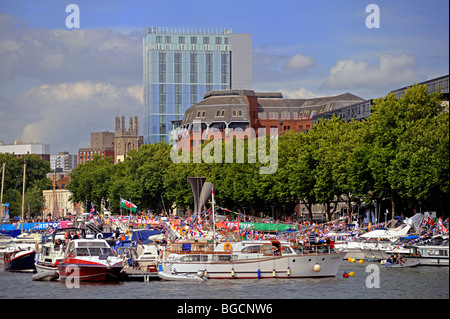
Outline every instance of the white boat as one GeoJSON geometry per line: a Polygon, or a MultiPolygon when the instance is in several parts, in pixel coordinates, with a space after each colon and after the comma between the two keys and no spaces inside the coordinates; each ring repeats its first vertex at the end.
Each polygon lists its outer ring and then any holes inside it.
{"type": "Polygon", "coordinates": [[[52,229],[50,237],[44,236],[47,240],[41,244],[38,252],[37,253],[35,262],[36,272],[41,273],[51,271],[58,271],[57,266],[64,258],[64,250],[65,234],[68,232],[75,232],[83,237],[84,237],[84,231],[80,229],[76,228],[64,228],[60,229],[52,229]]]}
{"type": "Polygon", "coordinates": [[[241,279],[258,278],[296,278],[319,277],[335,277],[342,262],[345,252],[335,252],[324,246],[311,253],[297,251],[287,242],[272,240],[265,240],[243,241],[239,240],[231,241],[229,236],[217,243],[210,241],[180,241],[173,244],[167,250],[168,255],[163,263],[163,271],[168,274],[187,274],[194,275],[203,270],[206,278],[211,279],[218,279],[237,278],[241,279]]]}
{"type": "Polygon", "coordinates": [[[170,273],[163,271],[159,271],[158,274],[159,278],[163,280],[172,281],[193,281],[197,282],[206,281],[207,279],[205,276],[203,271],[199,271],[197,274],[191,274],[187,273],[183,274],[174,273],[170,273]]]}
{"type": "Polygon", "coordinates": [[[407,224],[404,224],[396,228],[390,229],[377,229],[363,234],[357,239],[353,238],[343,243],[336,245],[336,249],[340,251],[346,252],[344,259],[352,258],[359,259],[386,259],[386,251],[391,248],[393,243],[399,238],[406,235],[410,231],[411,226],[407,224]]]}
{"type": "Polygon", "coordinates": [[[449,246],[447,241],[447,245],[433,246],[435,245],[425,245],[409,246],[409,254],[406,254],[403,256],[409,260],[414,260],[420,262],[420,265],[427,266],[449,266],[449,246]]]}

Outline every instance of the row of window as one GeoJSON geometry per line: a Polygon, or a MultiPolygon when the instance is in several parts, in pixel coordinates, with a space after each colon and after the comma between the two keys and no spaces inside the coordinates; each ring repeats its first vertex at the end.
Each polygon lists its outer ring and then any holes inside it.
{"type": "MultiPolygon", "coordinates": [[[[214,38],[214,41],[216,45],[221,45],[223,44],[228,45],[229,38],[227,37],[214,37],[203,36],[202,38],[201,36],[202,43],[200,43],[204,45],[208,45],[213,44],[211,40],[214,38]]],[[[170,36],[156,36],[156,44],[172,44],[172,37],[170,36]]],[[[199,43],[199,37],[197,36],[190,36],[189,41],[190,39],[190,44],[201,44],[199,43]]],[[[178,44],[186,44],[186,36],[179,36],[177,38],[178,40],[178,44]]]]}
{"type": "Polygon", "coordinates": [[[313,115],[314,112],[305,111],[303,112],[292,112],[292,116],[290,112],[283,111],[285,112],[259,112],[258,115],[259,119],[280,119],[278,118],[285,119],[295,119],[308,118],[313,115]]]}

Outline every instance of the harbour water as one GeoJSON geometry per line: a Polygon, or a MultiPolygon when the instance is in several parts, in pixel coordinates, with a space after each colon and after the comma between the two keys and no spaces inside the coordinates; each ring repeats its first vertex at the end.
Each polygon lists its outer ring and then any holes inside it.
{"type": "Polygon", "coordinates": [[[268,299],[416,299],[449,299],[449,267],[441,267],[421,266],[412,268],[396,269],[388,269],[378,263],[366,262],[362,264],[352,263],[344,260],[335,278],[307,279],[272,279],[250,280],[210,280],[202,282],[174,282],[155,280],[147,282],[126,281],[117,283],[81,283],[79,288],[68,288],[64,282],[41,282],[31,281],[32,274],[5,272],[0,265],[0,299],[102,299],[176,299],[180,301],[196,299],[225,299],[229,300],[268,299]],[[343,274],[351,272],[355,275],[344,278],[343,274]]]}

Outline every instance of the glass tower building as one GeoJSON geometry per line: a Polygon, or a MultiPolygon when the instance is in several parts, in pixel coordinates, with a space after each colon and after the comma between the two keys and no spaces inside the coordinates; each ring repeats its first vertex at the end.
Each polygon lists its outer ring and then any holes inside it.
{"type": "Polygon", "coordinates": [[[216,90],[236,88],[252,89],[252,41],[251,34],[232,34],[231,29],[181,28],[151,27],[144,30],[143,41],[143,54],[144,114],[143,124],[144,130],[144,144],[150,144],[156,142],[169,142],[169,132],[172,128],[173,121],[181,121],[186,110],[203,99],[204,94],[212,90],[216,90]]]}

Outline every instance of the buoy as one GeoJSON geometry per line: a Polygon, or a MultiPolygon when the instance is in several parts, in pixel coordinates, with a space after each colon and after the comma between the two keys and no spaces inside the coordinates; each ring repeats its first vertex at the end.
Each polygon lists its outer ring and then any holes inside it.
{"type": "Polygon", "coordinates": [[[347,274],[351,277],[354,277],[355,275],[355,273],[354,272],[350,272],[347,274]]]}
{"type": "Polygon", "coordinates": [[[231,277],[234,277],[235,275],[235,271],[233,267],[231,270],[231,277]]]}
{"type": "Polygon", "coordinates": [[[356,262],[356,259],[355,258],[351,258],[351,262],[354,263],[356,262]]]}
{"type": "Polygon", "coordinates": [[[319,264],[315,264],[313,268],[314,271],[316,272],[320,272],[321,268],[319,264]]]}
{"type": "Polygon", "coordinates": [[[272,274],[274,278],[276,277],[276,273],[275,269],[273,269],[272,274]]]}
{"type": "Polygon", "coordinates": [[[349,257],[348,260],[348,262],[352,262],[352,257],[349,257]]]}
{"type": "Polygon", "coordinates": [[[291,274],[291,270],[289,266],[287,269],[287,275],[290,276],[291,274]]]}
{"type": "Polygon", "coordinates": [[[364,263],[364,260],[360,259],[359,262],[360,264],[364,263]]]}
{"type": "Polygon", "coordinates": [[[344,278],[348,278],[349,276],[347,272],[344,272],[343,275],[344,278]]]}

